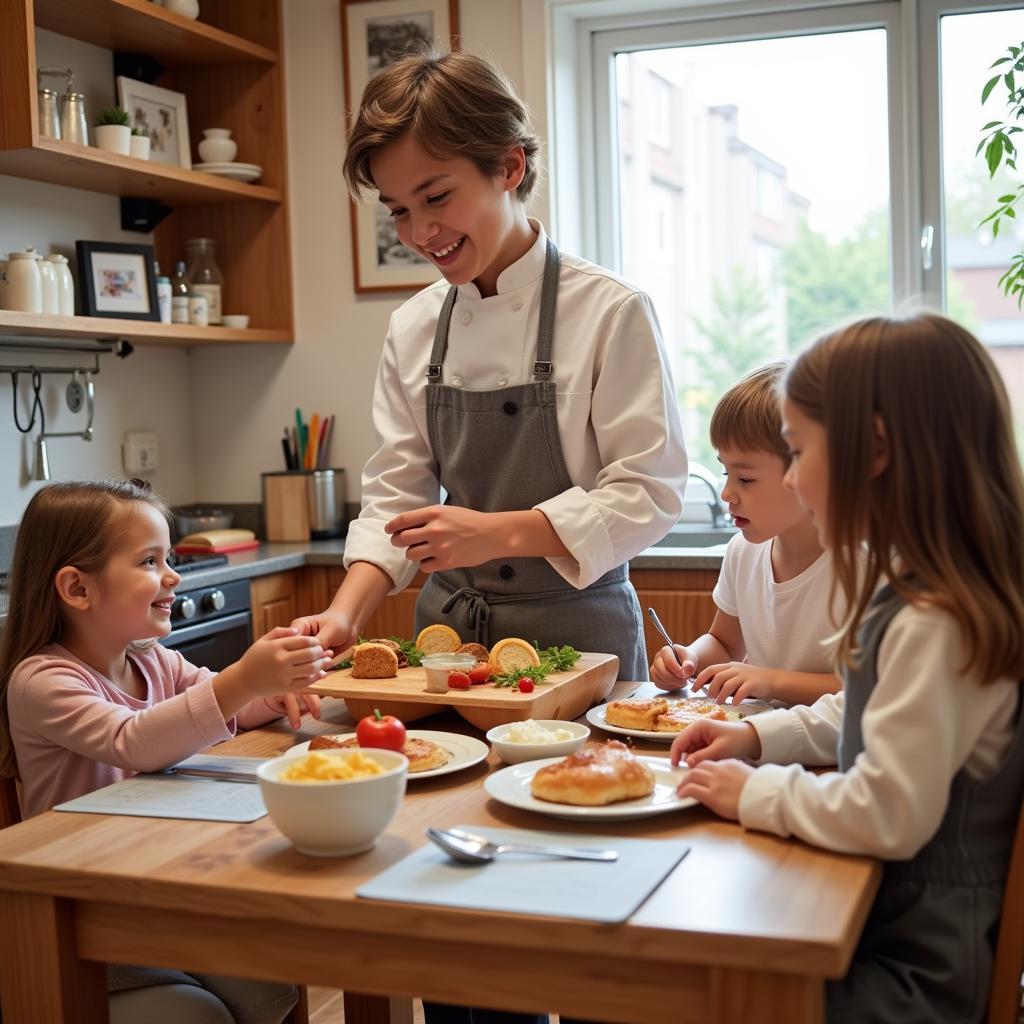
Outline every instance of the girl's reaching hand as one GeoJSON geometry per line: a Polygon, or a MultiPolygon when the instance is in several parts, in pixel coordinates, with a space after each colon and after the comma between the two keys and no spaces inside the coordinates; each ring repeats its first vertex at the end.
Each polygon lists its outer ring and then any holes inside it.
{"type": "Polygon", "coordinates": [[[674,690],[683,687],[696,672],[697,659],[689,649],[678,644],[673,646],[676,654],[667,646],[661,647],[650,668],[650,680],[664,690],[674,690]]]}
{"type": "Polygon", "coordinates": [[[697,677],[694,690],[707,686],[708,695],[722,704],[731,696],[733,704],[738,704],[749,696],[768,700],[774,696],[775,684],[775,672],[770,669],[735,661],[708,666],[697,677]]]}
{"type": "Polygon", "coordinates": [[[670,760],[674,767],[684,760],[691,769],[706,761],[716,761],[728,758],[758,758],[761,753],[761,742],[753,726],[745,722],[726,722],[715,720],[699,720],[687,726],[673,742],[670,751],[670,760]]]}
{"type": "Polygon", "coordinates": [[[273,696],[300,690],[324,677],[332,656],[331,649],[324,649],[315,637],[300,635],[296,629],[289,627],[277,627],[253,644],[238,663],[250,695],[273,696]]]}
{"type": "Polygon", "coordinates": [[[420,568],[425,572],[475,566],[499,557],[503,550],[495,533],[496,520],[492,515],[456,506],[435,505],[403,513],[388,522],[385,528],[395,546],[405,548],[408,560],[420,563],[420,568]]]}
{"type": "Polygon", "coordinates": [[[290,725],[294,729],[300,728],[302,714],[308,711],[315,719],[319,720],[321,715],[321,699],[315,694],[281,694],[265,697],[264,702],[269,709],[279,715],[287,717],[290,725]]]}
{"type": "Polygon", "coordinates": [[[744,785],[756,769],[737,760],[731,759],[722,761],[704,763],[690,770],[677,790],[680,797],[692,797],[723,818],[738,820],[740,799],[744,785]]]}

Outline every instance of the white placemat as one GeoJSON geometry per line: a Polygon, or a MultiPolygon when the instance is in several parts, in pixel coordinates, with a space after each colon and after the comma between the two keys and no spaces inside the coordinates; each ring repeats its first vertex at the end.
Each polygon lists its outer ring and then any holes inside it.
{"type": "Polygon", "coordinates": [[[556,859],[531,855],[501,854],[492,862],[479,866],[456,863],[430,841],[359,888],[356,895],[372,899],[583,919],[613,924],[628,919],[686,855],[690,846],[676,840],[654,840],[490,828],[462,824],[459,828],[498,842],[515,842],[613,849],[619,853],[618,861],[610,863],[556,859]]]}

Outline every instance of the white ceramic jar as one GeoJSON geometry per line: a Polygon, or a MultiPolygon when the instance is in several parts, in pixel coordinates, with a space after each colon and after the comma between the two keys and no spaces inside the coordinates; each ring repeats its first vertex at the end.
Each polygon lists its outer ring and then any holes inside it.
{"type": "Polygon", "coordinates": [[[169,11],[191,19],[196,19],[200,11],[199,0],[164,0],[163,6],[169,11]]]}
{"type": "Polygon", "coordinates": [[[59,314],[67,316],[74,316],[74,282],[70,271],[68,259],[64,255],[52,253],[46,258],[53,266],[57,283],[59,314]]]}
{"type": "Polygon", "coordinates": [[[233,162],[237,152],[237,143],[230,138],[232,130],[221,128],[211,128],[203,130],[204,139],[198,143],[198,150],[202,161],[206,163],[233,162]]]}
{"type": "Polygon", "coordinates": [[[23,252],[10,252],[8,262],[6,296],[7,307],[12,310],[39,313],[43,312],[42,284],[36,252],[31,249],[23,252]]]}
{"type": "Polygon", "coordinates": [[[40,275],[42,298],[42,312],[55,315],[59,314],[59,295],[57,278],[54,266],[49,260],[40,257],[38,264],[40,275]]]}

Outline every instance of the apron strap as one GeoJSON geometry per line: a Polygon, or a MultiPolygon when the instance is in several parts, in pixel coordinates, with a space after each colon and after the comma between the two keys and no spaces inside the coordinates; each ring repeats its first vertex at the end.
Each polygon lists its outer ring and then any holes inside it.
{"type": "Polygon", "coordinates": [[[465,600],[468,606],[467,611],[475,636],[475,642],[486,645],[487,625],[490,615],[490,608],[483,593],[470,587],[462,587],[457,590],[446,600],[441,609],[442,613],[449,613],[458,601],[465,600]]]}
{"type": "MultiPolygon", "coordinates": [[[[536,356],[533,371],[533,382],[545,382],[550,380],[553,372],[551,359],[560,267],[559,251],[553,241],[548,237],[546,246],[545,265],[543,276],[536,356]]],[[[429,383],[441,383],[443,363],[447,351],[448,335],[451,317],[458,294],[458,286],[452,286],[448,292],[438,318],[432,350],[426,374],[429,383]]]]}

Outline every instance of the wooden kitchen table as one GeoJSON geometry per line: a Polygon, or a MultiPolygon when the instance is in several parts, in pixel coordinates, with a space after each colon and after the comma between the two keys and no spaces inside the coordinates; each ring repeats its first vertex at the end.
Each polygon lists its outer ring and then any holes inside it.
{"type": "MultiPolygon", "coordinates": [[[[822,1022],[824,980],[844,975],[881,876],[878,863],[744,830],[697,807],[638,821],[581,825],[507,807],[487,798],[482,781],[501,764],[493,752],[486,763],[447,776],[411,782],[400,813],[372,852],[345,859],[317,859],[298,854],[266,817],[248,825],[51,812],[0,832],[0,995],[5,1023],[14,1024],[91,1024],[106,1020],[105,962],[133,963],[344,988],[349,1024],[386,1019],[389,995],[619,1022],[750,1022],[822,1022]],[[626,924],[617,925],[356,899],[354,889],[424,843],[423,828],[461,823],[686,840],[692,850],[626,924]]],[[[287,749],[297,738],[276,724],[218,746],[217,753],[268,756],[287,749]]],[[[416,725],[472,733],[472,727],[449,714],[416,725]]],[[[305,720],[302,738],[339,727],[305,720]]],[[[644,752],[667,754],[668,747],[636,744],[644,752]]],[[[327,716],[346,722],[340,702],[327,716]]]]}

